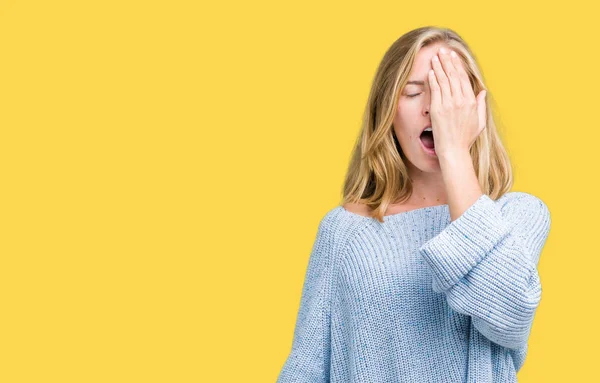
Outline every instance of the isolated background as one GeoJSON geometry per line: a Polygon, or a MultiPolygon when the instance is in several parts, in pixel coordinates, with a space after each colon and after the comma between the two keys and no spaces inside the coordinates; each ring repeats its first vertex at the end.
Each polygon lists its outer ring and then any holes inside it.
{"type": "Polygon", "coordinates": [[[51,1],[1,1],[0,6],[0,176],[2,180],[0,214],[0,382],[274,382],[289,352],[309,254],[320,219],[340,202],[342,182],[375,70],[387,48],[403,33],[426,24],[450,27],[466,39],[481,65],[515,171],[515,190],[535,194],[549,206],[553,225],[539,264],[543,293],[530,338],[529,356],[519,375],[519,382],[588,382],[598,377],[598,272],[597,227],[598,125],[597,12],[581,0],[551,6],[544,2],[417,1],[319,2],[72,1],[51,1]]]}

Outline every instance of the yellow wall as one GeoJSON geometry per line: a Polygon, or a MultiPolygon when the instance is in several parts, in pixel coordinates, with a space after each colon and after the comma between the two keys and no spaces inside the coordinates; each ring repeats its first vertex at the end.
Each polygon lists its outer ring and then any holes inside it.
{"type": "Polygon", "coordinates": [[[530,338],[529,353],[518,382],[589,382],[596,373],[598,280],[597,222],[600,213],[597,184],[600,131],[598,124],[597,13],[586,0],[558,6],[520,1],[490,3],[478,1],[295,2],[59,1],[3,1],[0,7],[1,222],[0,251],[0,382],[274,382],[289,351],[307,262],[319,219],[339,202],[342,182],[375,69],[387,48],[403,33],[423,25],[452,27],[467,40],[481,65],[490,93],[497,105],[506,144],[515,168],[515,188],[539,196],[551,210],[552,228],[538,267],[544,289],[530,338]]]}

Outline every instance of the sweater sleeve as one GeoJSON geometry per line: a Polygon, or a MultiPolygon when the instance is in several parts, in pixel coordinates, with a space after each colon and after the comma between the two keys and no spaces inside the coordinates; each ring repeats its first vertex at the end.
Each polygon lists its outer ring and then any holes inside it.
{"type": "Polygon", "coordinates": [[[492,342],[510,349],[521,349],[526,346],[536,310],[541,299],[541,284],[537,269],[540,254],[548,236],[550,225],[550,216],[548,208],[539,198],[525,192],[511,192],[503,202],[493,200],[485,193],[459,217],[453,221],[438,234],[418,249],[430,267],[433,277],[433,291],[445,293],[449,306],[457,312],[471,316],[474,327],[492,342]]]}
{"type": "Polygon", "coordinates": [[[333,275],[334,229],[331,224],[329,217],[325,216],[320,222],[307,266],[295,327],[291,350],[277,379],[277,383],[306,382],[323,383],[329,381],[330,341],[330,303],[333,275]]]}

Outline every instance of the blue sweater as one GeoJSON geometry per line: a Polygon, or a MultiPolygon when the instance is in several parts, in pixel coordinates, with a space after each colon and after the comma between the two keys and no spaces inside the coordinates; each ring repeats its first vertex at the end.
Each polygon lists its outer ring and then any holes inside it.
{"type": "Polygon", "coordinates": [[[535,312],[541,298],[541,283],[536,267],[550,228],[549,210],[542,200],[525,192],[509,192],[494,201],[485,193],[459,217],[451,222],[448,205],[438,205],[385,216],[383,224],[373,218],[352,213],[339,206],[327,212],[320,222],[308,263],[290,352],[278,377],[277,383],[300,382],[364,383],[393,382],[504,382],[517,382],[516,374],[525,362],[528,340],[535,312]]]}

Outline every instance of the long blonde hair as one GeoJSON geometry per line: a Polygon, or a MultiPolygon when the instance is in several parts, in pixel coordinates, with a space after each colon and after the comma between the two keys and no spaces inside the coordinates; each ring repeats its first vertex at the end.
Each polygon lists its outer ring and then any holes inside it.
{"type": "MultiPolygon", "coordinates": [[[[411,72],[417,52],[423,47],[438,42],[442,42],[458,53],[465,66],[475,95],[484,90],[483,77],[467,44],[457,33],[449,29],[430,26],[426,26],[408,32],[396,40],[385,54],[376,72],[363,116],[361,131],[355,145],[344,182],[342,203],[361,203],[367,205],[373,212],[372,216],[382,223],[385,211],[390,204],[403,202],[409,198],[412,193],[412,183],[408,175],[404,154],[394,132],[392,124],[397,108],[399,98],[411,72]]],[[[470,152],[476,174],[483,192],[495,200],[511,189],[513,182],[513,178],[510,160],[499,136],[490,106],[490,95],[487,91],[486,100],[486,126],[471,147],[470,152]]]]}

